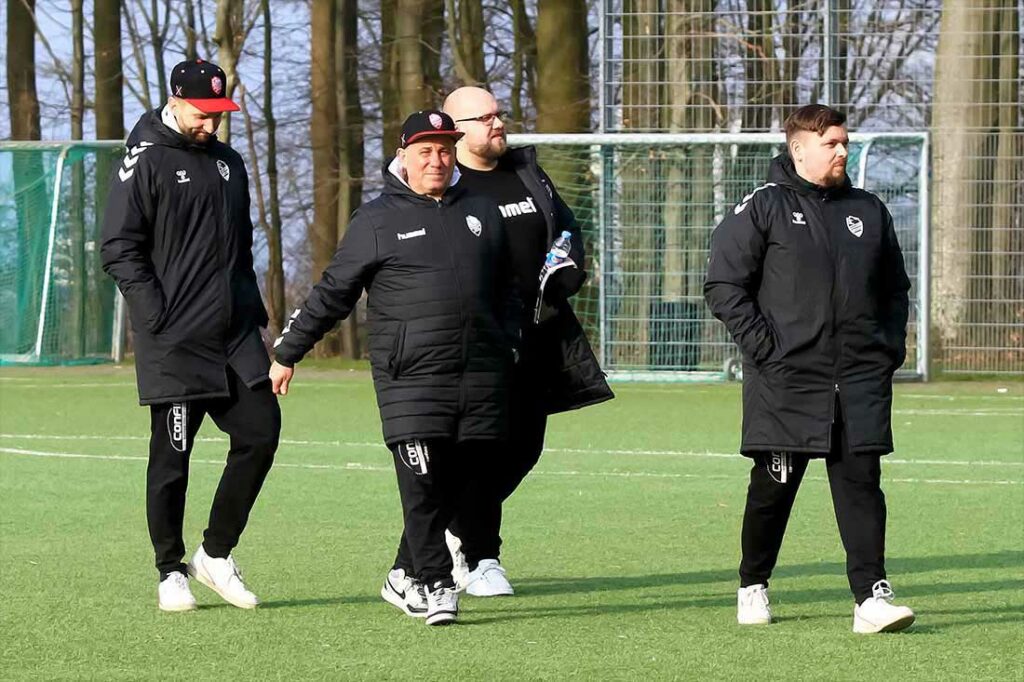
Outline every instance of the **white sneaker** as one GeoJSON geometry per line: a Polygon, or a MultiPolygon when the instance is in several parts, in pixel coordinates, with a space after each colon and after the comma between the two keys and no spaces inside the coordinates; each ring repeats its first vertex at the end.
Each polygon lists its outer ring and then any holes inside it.
{"type": "Polygon", "coordinates": [[[209,556],[201,544],[187,566],[188,573],[222,597],[227,602],[239,608],[248,609],[256,608],[259,604],[257,596],[248,590],[244,583],[239,569],[231,556],[224,558],[214,558],[209,556]]]}
{"type": "Polygon", "coordinates": [[[381,596],[389,603],[403,611],[407,615],[414,617],[427,617],[427,604],[425,592],[423,585],[414,579],[406,575],[405,569],[393,569],[388,574],[381,589],[381,596]]]}
{"type": "Polygon", "coordinates": [[[458,612],[458,593],[454,588],[441,586],[436,582],[434,588],[426,590],[427,605],[426,620],[426,625],[445,625],[453,623],[457,620],[458,612]]]}
{"type": "Polygon", "coordinates": [[[171,612],[187,611],[196,609],[196,601],[190,590],[187,577],[179,571],[170,573],[158,586],[158,605],[161,610],[171,612]]]}
{"type": "Polygon", "coordinates": [[[898,631],[909,627],[915,620],[915,615],[909,607],[892,605],[894,595],[890,583],[886,580],[879,580],[872,587],[873,596],[854,608],[853,632],[863,634],[898,631]]]}
{"type": "Polygon", "coordinates": [[[446,529],[445,534],[446,543],[452,558],[453,564],[452,577],[458,590],[464,590],[469,582],[469,576],[470,572],[464,554],[461,549],[462,545],[461,539],[456,536],[446,529]]]}
{"type": "Polygon", "coordinates": [[[479,597],[510,596],[514,595],[514,590],[506,576],[505,570],[496,559],[483,559],[478,564],[477,568],[469,574],[469,580],[466,589],[467,594],[479,597]]]}
{"type": "Polygon", "coordinates": [[[772,617],[769,602],[767,587],[761,583],[739,588],[737,594],[737,622],[742,625],[766,625],[772,623],[772,617]]]}

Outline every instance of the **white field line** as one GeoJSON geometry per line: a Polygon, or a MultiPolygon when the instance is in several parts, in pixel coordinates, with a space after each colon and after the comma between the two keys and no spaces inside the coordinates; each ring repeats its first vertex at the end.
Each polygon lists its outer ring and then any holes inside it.
{"type": "MultiPolygon", "coordinates": [[[[530,472],[534,475],[601,478],[697,479],[736,480],[736,475],[718,474],[666,473],[652,472],[620,472],[548,471],[541,469],[530,472]]],[[[41,458],[46,458],[142,462],[148,461],[148,457],[119,455],[103,455],[42,451],[0,447],[0,453],[41,458]]],[[[362,471],[393,473],[393,467],[384,467],[352,462],[340,464],[319,464],[275,462],[274,467],[307,470],[362,471]]],[[[885,483],[907,483],[937,485],[994,485],[1005,486],[1024,485],[1024,481],[1009,480],[934,479],[918,478],[884,478],[885,483]]],[[[191,459],[191,463],[223,466],[223,460],[213,460],[191,459]]],[[[804,476],[809,480],[826,481],[827,477],[815,476],[804,476]]]]}
{"type": "MultiPolygon", "coordinates": [[[[543,452],[552,453],[585,454],[603,454],[619,456],[658,456],[727,459],[741,461],[739,453],[727,453],[703,451],[636,449],[574,448],[545,448],[543,452]]],[[[1019,467],[1024,467],[1024,461],[972,460],[899,459],[888,456],[883,459],[884,464],[909,465],[929,465],[1019,467]]],[[[56,441],[73,440],[113,441],[149,441],[149,437],[137,436],[60,435],[0,433],[0,439],[56,441]]],[[[382,442],[300,440],[281,439],[279,444],[308,447],[348,447],[386,449],[382,442]]],[[[199,438],[199,442],[227,443],[229,439],[215,436],[207,437],[199,438]]]]}

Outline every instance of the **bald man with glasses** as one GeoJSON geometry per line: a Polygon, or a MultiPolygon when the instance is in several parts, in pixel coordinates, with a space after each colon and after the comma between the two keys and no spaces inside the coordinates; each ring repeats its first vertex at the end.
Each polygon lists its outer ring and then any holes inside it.
{"type": "Polygon", "coordinates": [[[476,460],[468,488],[447,536],[456,567],[456,580],[470,596],[511,596],[515,592],[499,559],[502,506],[538,461],[542,451],[548,415],[602,402],[613,397],[584,333],[567,300],[581,288],[585,280],[583,239],[574,216],[538,163],[534,147],[508,148],[505,123],[507,115],[490,92],[476,87],[462,87],[449,94],[443,107],[463,134],[456,147],[461,186],[496,202],[509,239],[510,255],[524,309],[520,327],[520,356],[510,391],[510,439],[500,457],[476,460]],[[553,273],[544,285],[538,322],[533,302],[538,301],[540,272],[553,241],[564,229],[572,233],[570,259],[579,267],[565,267],[553,273]]]}

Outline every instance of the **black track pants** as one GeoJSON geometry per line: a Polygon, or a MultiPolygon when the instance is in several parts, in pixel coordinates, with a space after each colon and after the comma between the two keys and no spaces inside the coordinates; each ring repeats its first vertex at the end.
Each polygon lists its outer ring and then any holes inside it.
{"type": "Polygon", "coordinates": [[[231,440],[227,459],[213,502],[202,545],[211,557],[226,558],[237,544],[272,463],[280,435],[281,419],[278,403],[268,380],[250,389],[228,368],[231,397],[151,406],[151,433],[149,462],[147,472],[147,520],[161,581],[169,572],[186,570],[182,561],[185,551],[182,535],[190,455],[196,434],[207,413],[231,440]]]}
{"type": "MultiPolygon", "coordinates": [[[[853,455],[847,451],[844,434],[837,423],[831,451],[825,461],[835,515],[847,558],[847,573],[851,590],[858,604],[872,596],[871,586],[878,580],[886,578],[884,564],[886,513],[885,498],[880,486],[880,456],[868,454],[853,455]]],[[[788,453],[762,453],[756,457],[751,471],[742,531],[742,558],[739,572],[742,586],[767,583],[775,566],[792,507],[809,461],[808,455],[788,453]]]]}
{"type": "Polygon", "coordinates": [[[394,565],[427,585],[432,586],[439,582],[446,586],[453,586],[451,572],[453,567],[444,534],[454,515],[457,502],[463,492],[465,472],[474,459],[486,454],[495,445],[487,441],[457,443],[441,440],[412,440],[395,445],[392,449],[403,512],[404,527],[394,565]]]}

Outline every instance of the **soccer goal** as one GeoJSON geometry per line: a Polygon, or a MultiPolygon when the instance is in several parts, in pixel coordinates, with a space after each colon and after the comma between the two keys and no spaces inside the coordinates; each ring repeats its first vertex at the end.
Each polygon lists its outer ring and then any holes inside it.
{"type": "MultiPolygon", "coordinates": [[[[610,377],[623,380],[676,381],[738,378],[740,354],[721,323],[712,317],[703,300],[703,282],[712,230],[743,196],[765,182],[770,161],[785,147],[783,134],[741,133],[737,134],[628,134],[510,135],[510,145],[536,144],[541,162],[583,226],[591,277],[575,306],[610,377]]],[[[894,133],[852,133],[848,172],[854,184],[880,195],[891,211],[912,282],[907,360],[898,377],[925,380],[928,372],[928,136],[926,132],[894,133]]]]}
{"type": "Polygon", "coordinates": [[[101,270],[99,249],[102,218],[111,170],[117,167],[124,145],[114,142],[59,143],[41,142],[4,142],[0,144],[0,364],[75,364],[108,361],[120,356],[121,324],[120,297],[111,280],[101,270]]]}

